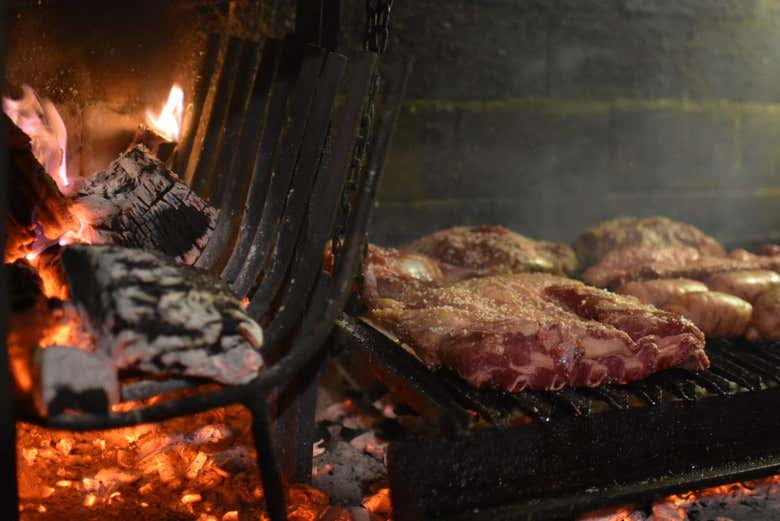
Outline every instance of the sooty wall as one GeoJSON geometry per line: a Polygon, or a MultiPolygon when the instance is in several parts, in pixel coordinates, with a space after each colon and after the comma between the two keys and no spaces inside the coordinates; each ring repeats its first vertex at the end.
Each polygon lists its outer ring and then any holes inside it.
{"type": "MultiPolygon", "coordinates": [[[[766,239],[780,239],[780,2],[767,0],[419,0],[397,1],[393,9],[391,52],[416,56],[416,62],[374,214],[372,240],[391,245],[450,224],[502,223],[532,236],[571,241],[585,226],[616,215],[663,214],[696,224],[730,244],[745,244],[766,239]]],[[[362,1],[348,0],[344,13],[352,40],[359,39],[362,28],[362,1]]]]}

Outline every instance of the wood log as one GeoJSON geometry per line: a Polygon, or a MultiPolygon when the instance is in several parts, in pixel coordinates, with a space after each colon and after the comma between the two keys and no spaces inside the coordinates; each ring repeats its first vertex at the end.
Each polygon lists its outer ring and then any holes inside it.
{"type": "Polygon", "coordinates": [[[39,414],[46,416],[56,415],[68,409],[98,414],[106,413],[110,405],[119,402],[119,384],[116,370],[111,360],[99,353],[95,353],[74,347],[52,346],[37,350],[35,361],[35,383],[34,398],[39,414]]]}
{"type": "Polygon", "coordinates": [[[72,245],[63,249],[62,260],[72,298],[96,339],[97,350],[112,359],[117,368],[124,370],[137,370],[154,374],[174,374],[209,378],[225,384],[245,383],[255,377],[264,362],[258,350],[262,343],[262,332],[259,325],[246,315],[239,300],[220,279],[205,271],[182,265],[146,251],[115,246],[72,245]]]}
{"type": "Polygon", "coordinates": [[[106,169],[83,181],[74,198],[74,211],[90,228],[86,235],[89,242],[100,244],[112,244],[151,251],[163,254],[185,264],[193,264],[201,253],[214,229],[218,211],[202,200],[143,145],[136,145],[110,164],[106,169]]]}

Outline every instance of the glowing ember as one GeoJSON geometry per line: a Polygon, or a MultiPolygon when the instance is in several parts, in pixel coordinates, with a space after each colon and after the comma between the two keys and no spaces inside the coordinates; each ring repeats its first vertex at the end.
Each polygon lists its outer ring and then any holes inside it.
{"type": "Polygon", "coordinates": [[[761,519],[756,510],[776,511],[780,503],[780,474],[755,481],[728,484],[692,492],[669,496],[652,504],[652,515],[649,519],[643,510],[634,510],[632,506],[607,509],[592,512],[580,518],[579,521],[630,521],[650,519],[660,521],[692,521],[696,519],[729,519],[733,513],[735,519],[761,519]],[[724,517],[718,513],[727,513],[729,517],[724,517]],[[740,516],[741,511],[750,517],[740,516]]]}
{"type": "Polygon", "coordinates": [[[178,142],[179,140],[183,114],[183,105],[184,96],[183,91],[178,84],[174,84],[172,87],[166,102],[163,106],[159,114],[155,115],[152,111],[147,110],[146,115],[146,122],[148,126],[167,140],[173,142],[178,142]]]}
{"type": "Polygon", "coordinates": [[[51,177],[55,179],[60,190],[64,192],[70,184],[67,174],[66,152],[67,148],[67,131],[62,119],[53,103],[45,98],[40,98],[30,86],[22,85],[23,96],[17,100],[3,96],[3,110],[10,119],[23,131],[30,137],[33,154],[51,177]]]}

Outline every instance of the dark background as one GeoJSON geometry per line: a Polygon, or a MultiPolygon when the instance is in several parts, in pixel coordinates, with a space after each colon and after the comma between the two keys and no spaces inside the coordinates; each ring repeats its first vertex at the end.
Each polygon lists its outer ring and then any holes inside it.
{"type": "MultiPolygon", "coordinates": [[[[392,245],[449,224],[501,223],[532,236],[571,241],[587,226],[612,216],[663,214],[692,223],[733,245],[780,238],[780,2],[769,0],[479,0],[466,1],[396,0],[392,14],[390,52],[416,56],[416,62],[374,215],[372,239],[392,245]]],[[[362,28],[362,2],[349,0],[344,11],[352,40],[359,38],[362,28]]]]}
{"type": "MultiPolygon", "coordinates": [[[[695,224],[733,246],[780,238],[780,1],[766,0],[394,0],[389,53],[416,57],[415,65],[375,209],[371,237],[376,243],[396,244],[442,227],[457,224],[500,223],[535,237],[570,241],[589,225],[613,216],[663,214],[695,224]]],[[[293,27],[294,0],[232,1],[197,0],[110,2],[94,0],[14,0],[9,7],[8,83],[28,82],[58,103],[69,130],[71,167],[87,174],[114,156],[96,159],[104,135],[90,135],[96,120],[131,133],[145,107],[161,102],[173,80],[190,90],[207,32],[225,27],[232,33],[259,39],[268,34],[280,35],[293,27]]],[[[342,0],[343,48],[360,48],[365,18],[364,0],[342,0]]]]}

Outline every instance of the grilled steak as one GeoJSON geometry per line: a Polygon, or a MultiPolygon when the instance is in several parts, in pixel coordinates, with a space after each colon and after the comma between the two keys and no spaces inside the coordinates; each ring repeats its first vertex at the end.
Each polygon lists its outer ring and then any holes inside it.
{"type": "Polygon", "coordinates": [[[609,220],[590,228],[575,241],[574,248],[582,267],[592,266],[614,250],[635,247],[650,247],[657,248],[673,246],[689,246],[704,255],[725,256],[725,250],[718,241],[692,226],[663,217],[658,216],[642,218],[631,217],[609,220]]]}
{"type": "Polygon", "coordinates": [[[419,299],[425,290],[442,285],[446,281],[438,263],[426,255],[413,253],[405,253],[393,248],[385,248],[369,245],[363,268],[363,291],[362,296],[367,307],[383,307],[397,301],[404,302],[419,299]]]}
{"type": "Polygon", "coordinates": [[[530,239],[501,226],[479,226],[475,227],[453,227],[423,237],[404,247],[403,251],[423,253],[439,261],[447,277],[451,280],[498,274],[528,272],[542,272],[564,274],[572,274],[576,271],[577,265],[575,254],[567,245],[530,239]]]}
{"type": "Polygon", "coordinates": [[[780,274],[774,271],[764,270],[745,270],[730,272],[718,273],[709,277],[705,280],[707,287],[711,290],[730,294],[741,298],[749,302],[753,302],[763,293],[769,289],[780,284],[780,274]]]}
{"type": "MultiPolygon", "coordinates": [[[[474,386],[503,389],[512,392],[526,389],[559,389],[564,386],[597,386],[605,382],[625,383],[641,379],[658,370],[683,364],[695,368],[707,367],[709,362],[704,351],[704,336],[692,323],[683,317],[642,304],[635,298],[617,295],[568,279],[546,274],[510,274],[471,279],[414,293],[393,292],[390,298],[375,298],[373,302],[378,305],[367,312],[369,318],[410,346],[420,359],[430,367],[448,366],[474,386]]],[[[378,284],[371,291],[379,292],[383,284],[378,284]]]]}
{"type": "Polygon", "coordinates": [[[683,315],[699,327],[707,336],[716,337],[736,337],[744,334],[751,319],[752,311],[751,304],[736,296],[714,291],[705,291],[701,292],[690,292],[677,296],[664,305],[663,309],[683,315]]]}
{"type": "Polygon", "coordinates": [[[780,255],[757,255],[741,250],[736,250],[730,254],[721,256],[704,255],[692,247],[667,247],[663,248],[643,247],[631,247],[612,251],[599,262],[585,271],[582,276],[583,280],[598,287],[615,288],[629,281],[659,278],[688,278],[705,281],[716,274],[728,272],[752,270],[765,270],[776,271],[780,270],[780,255]]]}
{"type": "Polygon", "coordinates": [[[775,342],[780,341],[780,286],[776,286],[761,294],[754,303],[752,321],[746,334],[747,338],[752,341],[768,341],[775,342]]]}
{"type": "Polygon", "coordinates": [[[632,295],[644,303],[658,307],[663,307],[663,305],[680,295],[693,292],[700,292],[708,290],[708,286],[701,282],[688,279],[677,278],[673,279],[656,279],[641,281],[633,281],[623,284],[617,288],[616,292],[624,295],[632,295]]]}

